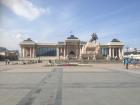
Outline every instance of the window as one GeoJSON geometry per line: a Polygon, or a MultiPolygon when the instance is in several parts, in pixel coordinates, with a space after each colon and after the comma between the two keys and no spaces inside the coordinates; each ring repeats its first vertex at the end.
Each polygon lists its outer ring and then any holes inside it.
{"type": "Polygon", "coordinates": [[[38,57],[39,56],[56,56],[57,50],[56,52],[56,48],[38,48],[36,52],[36,56],[38,57]]]}

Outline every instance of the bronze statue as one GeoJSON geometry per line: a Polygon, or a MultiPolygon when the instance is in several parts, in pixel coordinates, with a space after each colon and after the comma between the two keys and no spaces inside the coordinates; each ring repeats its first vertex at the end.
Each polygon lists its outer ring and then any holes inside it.
{"type": "Polygon", "coordinates": [[[93,33],[91,36],[93,37],[90,39],[90,43],[91,42],[95,41],[95,44],[97,39],[98,41],[98,37],[96,33],[93,33]]]}

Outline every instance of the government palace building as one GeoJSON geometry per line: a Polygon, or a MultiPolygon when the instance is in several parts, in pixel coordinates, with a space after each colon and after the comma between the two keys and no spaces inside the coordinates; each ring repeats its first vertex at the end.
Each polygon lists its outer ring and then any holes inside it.
{"type": "Polygon", "coordinates": [[[20,58],[23,59],[33,60],[37,59],[46,60],[52,59],[67,60],[90,60],[105,59],[109,60],[112,59],[116,59],[120,60],[122,59],[124,54],[123,51],[123,46],[124,46],[123,42],[122,42],[117,39],[111,39],[113,40],[106,44],[102,44],[96,41],[98,38],[95,32],[94,34],[93,32],[92,37],[88,42],[82,41],[77,37],[76,37],[73,35],[71,35],[65,39],[66,40],[61,42],[55,43],[37,43],[29,38],[25,40],[20,43],[21,53],[20,58]]]}

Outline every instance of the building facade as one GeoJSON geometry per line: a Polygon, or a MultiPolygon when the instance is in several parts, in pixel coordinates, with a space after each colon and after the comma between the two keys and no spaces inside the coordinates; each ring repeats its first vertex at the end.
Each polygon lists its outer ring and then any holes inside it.
{"type": "Polygon", "coordinates": [[[86,56],[84,56],[90,52],[90,55],[94,53],[94,54],[99,56],[96,58],[104,58],[108,59],[113,58],[122,59],[123,57],[123,46],[124,46],[122,42],[116,39],[114,39],[110,42],[106,44],[102,44],[98,43],[98,48],[97,46],[96,48],[96,44],[92,42],[92,43],[89,44],[89,42],[82,41],[78,38],[73,35],[70,35],[65,41],[56,43],[37,43],[32,40],[29,38],[25,40],[20,43],[21,50],[21,54],[20,57],[24,59],[41,59],[45,60],[50,59],[58,59],[67,60],[76,59],[74,60],[83,59],[90,59],[91,56],[86,56]],[[98,49],[98,52],[93,50],[96,50],[98,49]],[[92,50],[88,50],[91,49],[93,49],[92,50]]]}
{"type": "Polygon", "coordinates": [[[18,50],[8,50],[7,48],[1,47],[0,48],[0,61],[4,61],[5,59],[14,60],[18,60],[19,53],[18,50]]]}

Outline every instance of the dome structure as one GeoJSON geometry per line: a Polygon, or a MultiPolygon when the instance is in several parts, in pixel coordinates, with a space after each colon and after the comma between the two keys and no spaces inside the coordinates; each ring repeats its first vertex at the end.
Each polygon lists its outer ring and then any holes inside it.
{"type": "Polygon", "coordinates": [[[107,45],[116,45],[114,46],[119,45],[123,46],[124,44],[119,40],[115,38],[113,40],[112,38],[112,42],[111,40],[107,45]]]}
{"type": "Polygon", "coordinates": [[[69,35],[71,36],[67,37],[67,39],[79,39],[73,35],[69,35]]]}
{"type": "Polygon", "coordinates": [[[116,38],[112,39],[111,43],[112,42],[121,42],[117,39],[116,38]]]}
{"type": "Polygon", "coordinates": [[[24,45],[28,44],[32,45],[37,44],[32,40],[30,39],[32,38],[27,38],[27,39],[21,42],[20,45],[24,45]]]}

